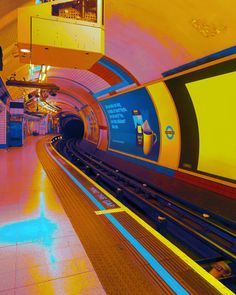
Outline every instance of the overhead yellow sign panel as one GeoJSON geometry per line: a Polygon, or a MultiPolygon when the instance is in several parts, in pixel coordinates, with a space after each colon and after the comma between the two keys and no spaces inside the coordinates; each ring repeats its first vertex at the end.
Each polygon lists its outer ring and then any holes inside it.
{"type": "Polygon", "coordinates": [[[48,64],[59,67],[72,68],[88,69],[104,55],[104,31],[102,15],[102,0],[80,1],[80,5],[76,5],[77,1],[64,1],[60,0],[21,8],[18,11],[18,44],[20,56],[20,61],[24,63],[39,64],[48,64]]]}

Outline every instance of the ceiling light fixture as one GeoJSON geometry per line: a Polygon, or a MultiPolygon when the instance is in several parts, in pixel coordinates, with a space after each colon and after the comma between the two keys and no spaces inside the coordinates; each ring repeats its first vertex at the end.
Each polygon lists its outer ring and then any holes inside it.
{"type": "Polygon", "coordinates": [[[27,49],[24,48],[20,49],[20,52],[25,53],[30,53],[31,52],[30,49],[27,49]]]}

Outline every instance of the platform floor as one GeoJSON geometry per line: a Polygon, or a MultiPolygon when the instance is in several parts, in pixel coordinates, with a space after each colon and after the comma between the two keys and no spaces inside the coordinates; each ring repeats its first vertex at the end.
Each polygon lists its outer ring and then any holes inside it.
{"type": "Polygon", "coordinates": [[[0,295],[43,295],[47,294],[54,295],[78,294],[95,295],[106,294],[82,245],[69,220],[54,189],[36,155],[36,143],[40,137],[29,137],[26,142],[24,148],[11,148],[7,150],[0,150],[0,295]]]}
{"type": "Polygon", "coordinates": [[[98,185],[60,156],[50,145],[49,137],[41,138],[32,138],[27,140],[24,148],[12,148],[7,151],[0,151],[1,170],[0,185],[0,295],[42,295],[46,294],[59,295],[98,295],[102,294],[117,295],[159,295],[176,294],[180,295],[201,294],[215,295],[220,294],[229,295],[234,294],[215,279],[126,207],[98,185]],[[36,151],[41,162],[37,158],[36,151]]]}

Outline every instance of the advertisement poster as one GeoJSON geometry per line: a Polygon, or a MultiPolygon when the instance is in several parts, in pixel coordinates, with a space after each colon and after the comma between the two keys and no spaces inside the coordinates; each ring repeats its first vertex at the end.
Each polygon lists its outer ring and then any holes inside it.
{"type": "Polygon", "coordinates": [[[198,121],[199,137],[199,157],[197,169],[204,172],[224,177],[229,179],[236,180],[236,141],[234,136],[236,120],[235,121],[236,99],[235,90],[236,72],[229,73],[196,81],[185,84],[192,100],[198,121]]]}
{"type": "Polygon", "coordinates": [[[216,178],[225,181],[235,182],[236,156],[235,127],[236,123],[235,119],[236,99],[235,91],[236,71],[236,58],[218,63],[202,69],[184,74],[165,81],[166,84],[174,100],[179,115],[181,134],[181,152],[179,168],[189,171],[216,178]]]}
{"type": "Polygon", "coordinates": [[[85,136],[87,140],[96,144],[98,142],[99,134],[99,129],[94,112],[93,111],[90,107],[88,107],[83,110],[83,111],[87,125],[86,123],[87,128],[85,136]]]}
{"type": "Polygon", "coordinates": [[[137,90],[125,93],[106,100],[100,101],[102,107],[106,115],[109,125],[109,147],[111,150],[115,150],[124,154],[132,155],[141,158],[147,159],[156,162],[158,159],[160,144],[160,133],[157,115],[151,99],[145,87],[137,90]]]}

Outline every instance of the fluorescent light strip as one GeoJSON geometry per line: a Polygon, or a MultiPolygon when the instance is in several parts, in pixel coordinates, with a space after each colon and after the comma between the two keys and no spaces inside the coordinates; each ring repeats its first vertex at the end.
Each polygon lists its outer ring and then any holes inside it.
{"type": "Polygon", "coordinates": [[[42,73],[45,73],[46,71],[46,66],[44,65],[42,65],[41,69],[42,73]]]}
{"type": "MultiPolygon", "coordinates": [[[[178,281],[174,279],[168,271],[156,260],[154,256],[152,256],[148,250],[144,248],[142,244],[131,235],[111,214],[104,214],[107,218],[120,232],[133,246],[139,253],[151,266],[155,271],[170,288],[177,294],[181,295],[185,295],[189,294],[178,281]]],[[[89,198],[100,210],[106,210],[106,208],[99,202],[96,199],[74,176],[52,155],[50,151],[46,148],[49,153],[54,160],[61,168],[71,179],[89,198]]],[[[52,147],[55,152],[57,151],[52,147]]]]}
{"type": "Polygon", "coordinates": [[[21,51],[19,52],[26,53],[30,53],[31,52],[30,49],[23,48],[19,50],[21,51]]]}

